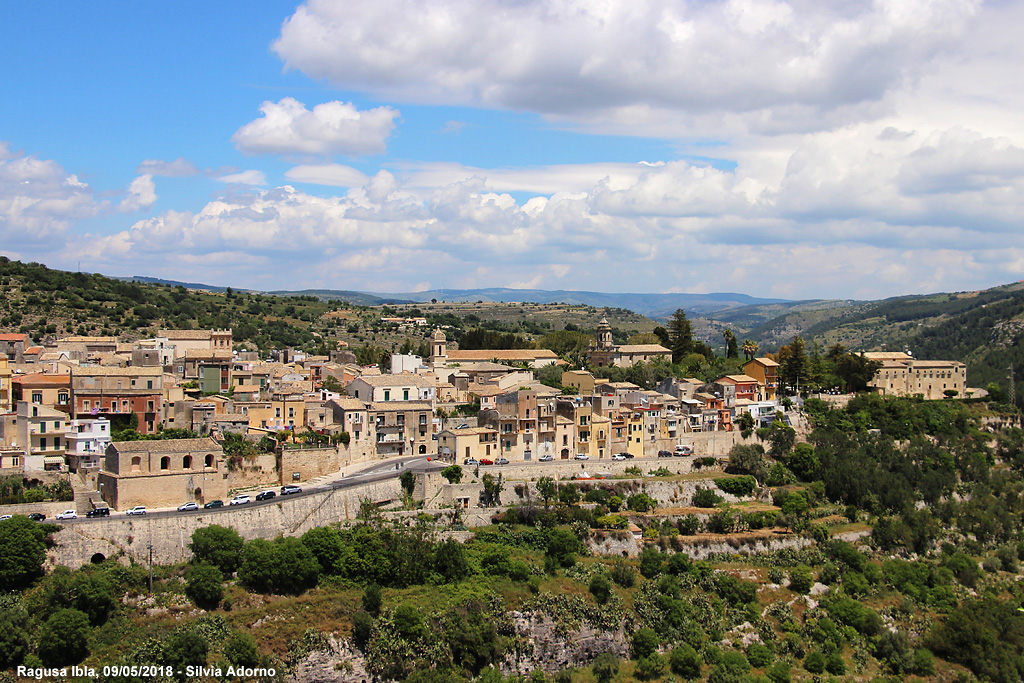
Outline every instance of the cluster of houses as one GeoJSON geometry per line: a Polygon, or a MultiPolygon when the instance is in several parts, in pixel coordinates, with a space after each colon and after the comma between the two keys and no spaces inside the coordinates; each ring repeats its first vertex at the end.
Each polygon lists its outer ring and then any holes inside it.
{"type": "MultiPolygon", "coordinates": [[[[661,345],[614,345],[607,321],[602,321],[590,353],[595,372],[564,371],[561,382],[571,393],[541,384],[533,371],[562,361],[550,350],[451,350],[440,328],[430,337],[430,357],[394,354],[389,373],[356,364],[355,355],[341,348],[325,357],[281,350],[270,361],[234,347],[231,330],[161,330],[154,338],[125,343],[109,337],[71,336],[37,345],[25,334],[0,334],[0,475],[58,472],[74,473],[89,487],[104,479],[134,473],[158,476],[204,473],[205,486],[224,468],[225,455],[214,438],[235,433],[255,442],[265,435],[278,439],[311,431],[340,438],[349,462],[412,455],[430,455],[458,463],[468,458],[521,461],[577,458],[605,459],[622,452],[641,457],[676,447],[694,432],[731,431],[738,415],[749,412],[759,424],[771,423],[780,407],[776,398],[778,363],[768,358],[754,358],[743,365],[743,374],[723,376],[712,382],[670,378],[651,391],[629,383],[602,380],[599,369],[672,356],[661,345]],[[179,445],[180,453],[164,442],[146,441],[139,445],[111,444],[112,433],[128,427],[144,435],[167,429],[185,429],[202,437],[179,445]]],[[[874,386],[884,393],[923,393],[938,399],[948,387],[960,391],[966,383],[963,363],[932,363],[886,356],[874,386]]]]}

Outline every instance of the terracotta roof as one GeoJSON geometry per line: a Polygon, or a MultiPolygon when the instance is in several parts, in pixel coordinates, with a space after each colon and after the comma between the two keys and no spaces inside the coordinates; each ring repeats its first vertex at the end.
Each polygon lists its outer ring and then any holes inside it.
{"type": "Polygon", "coordinates": [[[766,367],[778,367],[780,364],[773,360],[769,358],[765,357],[759,357],[748,362],[756,362],[766,367]]]}
{"type": "Polygon", "coordinates": [[[32,346],[25,349],[24,354],[29,355],[33,355],[40,354],[44,351],[42,346],[32,346]]]}
{"type": "Polygon", "coordinates": [[[892,360],[903,361],[914,360],[910,355],[904,352],[866,352],[862,355],[869,360],[892,360]]]}
{"type": "Polygon", "coordinates": [[[658,344],[634,344],[632,345],[622,345],[617,347],[617,352],[622,353],[671,353],[671,350],[664,347],[658,344]]]}
{"type": "Polygon", "coordinates": [[[369,409],[376,411],[391,411],[432,410],[430,402],[412,401],[390,401],[388,402],[374,402],[369,404],[369,409]]]}
{"type": "Polygon", "coordinates": [[[721,382],[724,381],[740,384],[739,383],[747,384],[745,383],[757,383],[756,379],[746,375],[729,375],[721,378],[715,381],[721,382]]]}
{"type": "Polygon", "coordinates": [[[56,340],[58,344],[67,343],[102,344],[111,345],[116,345],[117,341],[117,337],[83,336],[77,335],[79,336],[71,336],[56,340]]]}
{"type": "Polygon", "coordinates": [[[29,339],[29,337],[27,334],[17,333],[7,333],[3,334],[0,334],[0,341],[9,342],[14,342],[25,341],[29,339]]]}
{"type": "Polygon", "coordinates": [[[259,385],[236,385],[234,389],[235,393],[244,393],[259,392],[260,390],[259,385]]]}
{"type": "Polygon", "coordinates": [[[485,427],[468,427],[461,429],[447,429],[442,433],[449,433],[457,436],[462,435],[498,434],[497,430],[485,427]]]}
{"type": "Polygon", "coordinates": [[[158,453],[221,450],[221,446],[212,438],[204,437],[205,438],[184,439],[148,440],[114,442],[110,445],[120,452],[154,452],[158,453]]]}
{"type": "Polygon", "coordinates": [[[70,385],[70,374],[58,375],[39,373],[33,373],[24,375],[12,377],[12,383],[35,385],[70,385]]]}
{"type": "Polygon", "coordinates": [[[233,354],[231,351],[223,350],[189,349],[187,349],[184,356],[187,359],[214,360],[224,361],[233,359],[233,354]]]}
{"type": "Polygon", "coordinates": [[[344,410],[367,410],[367,403],[355,398],[344,397],[342,398],[329,400],[327,404],[334,404],[338,407],[344,410]]]}
{"type": "Polygon", "coordinates": [[[82,366],[76,369],[74,373],[76,377],[99,376],[159,376],[163,374],[162,368],[156,367],[140,367],[136,366],[128,367],[112,367],[82,366]]]}
{"type": "Polygon", "coordinates": [[[212,338],[213,330],[159,330],[157,336],[166,338],[170,340],[174,339],[183,340],[209,340],[212,338]]]}
{"type": "Polygon", "coordinates": [[[358,381],[360,380],[373,387],[387,387],[407,385],[413,385],[419,387],[431,387],[435,386],[434,382],[428,377],[411,373],[401,373],[392,375],[381,375],[361,376],[352,381],[358,381]]]}
{"type": "Polygon", "coordinates": [[[543,359],[557,359],[557,354],[547,349],[514,349],[512,350],[460,350],[448,351],[448,362],[485,362],[496,358],[504,360],[521,361],[529,361],[543,359]]]}

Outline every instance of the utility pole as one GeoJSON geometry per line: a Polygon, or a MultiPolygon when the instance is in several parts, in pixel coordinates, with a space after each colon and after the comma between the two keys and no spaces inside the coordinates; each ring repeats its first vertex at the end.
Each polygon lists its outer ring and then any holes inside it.
{"type": "Polygon", "coordinates": [[[149,555],[149,592],[152,596],[153,590],[153,547],[151,543],[148,545],[149,555]]]}

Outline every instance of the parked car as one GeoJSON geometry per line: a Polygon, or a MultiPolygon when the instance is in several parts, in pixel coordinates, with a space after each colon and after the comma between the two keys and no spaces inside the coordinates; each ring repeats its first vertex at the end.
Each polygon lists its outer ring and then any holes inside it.
{"type": "Polygon", "coordinates": [[[549,454],[544,454],[546,455],[542,455],[539,459],[540,462],[548,462],[553,461],[553,457],[549,454]]]}
{"type": "Polygon", "coordinates": [[[260,493],[256,495],[255,499],[258,501],[269,500],[277,496],[276,492],[271,490],[267,490],[260,493]]]}
{"type": "Polygon", "coordinates": [[[188,502],[176,508],[179,512],[186,511],[195,511],[199,509],[198,503],[192,502],[188,502]]]}
{"type": "Polygon", "coordinates": [[[474,458],[470,457],[471,458],[466,458],[464,461],[464,465],[470,466],[479,465],[480,463],[479,461],[474,458]]]}
{"type": "Polygon", "coordinates": [[[463,423],[454,428],[457,430],[466,429],[469,427],[468,423],[463,423]]]}
{"type": "Polygon", "coordinates": [[[229,505],[238,505],[249,504],[251,501],[250,496],[246,494],[237,495],[229,501],[229,505]]]}
{"type": "Polygon", "coordinates": [[[507,458],[501,457],[496,460],[496,464],[501,465],[506,465],[510,463],[510,462],[507,458]]]}
{"type": "Polygon", "coordinates": [[[280,493],[282,496],[300,493],[302,490],[299,486],[293,485],[285,485],[280,488],[280,493]]]}
{"type": "Polygon", "coordinates": [[[77,512],[72,509],[70,510],[66,510],[56,515],[56,520],[64,520],[77,519],[77,512]]]}
{"type": "Polygon", "coordinates": [[[208,502],[204,505],[204,509],[210,509],[221,508],[225,505],[222,500],[214,500],[208,502]]]}
{"type": "Polygon", "coordinates": [[[673,457],[673,453],[667,450],[659,450],[657,454],[659,458],[673,457]]]}
{"type": "Polygon", "coordinates": [[[37,512],[33,512],[28,515],[29,519],[38,522],[46,520],[46,515],[42,513],[37,512]]]}
{"type": "Polygon", "coordinates": [[[627,459],[625,455],[621,453],[617,453],[612,456],[612,460],[619,461],[623,461],[627,459]]]}
{"type": "Polygon", "coordinates": [[[589,460],[589,456],[586,454],[580,453],[578,453],[573,457],[577,460],[589,460]]]}
{"type": "Polygon", "coordinates": [[[480,465],[492,465],[494,464],[493,460],[484,458],[481,458],[479,462],[480,465]]]}
{"type": "Polygon", "coordinates": [[[675,449],[675,455],[681,457],[693,455],[693,447],[686,445],[677,445],[675,449]]]}
{"type": "Polygon", "coordinates": [[[0,521],[4,521],[7,520],[12,519],[13,515],[7,514],[8,515],[4,515],[0,516],[0,521]]]}
{"type": "Polygon", "coordinates": [[[146,506],[136,506],[131,508],[126,511],[126,514],[130,516],[137,515],[146,515],[146,506]]]}
{"type": "Polygon", "coordinates": [[[109,507],[98,507],[86,512],[86,518],[109,517],[110,513],[109,507]]]}

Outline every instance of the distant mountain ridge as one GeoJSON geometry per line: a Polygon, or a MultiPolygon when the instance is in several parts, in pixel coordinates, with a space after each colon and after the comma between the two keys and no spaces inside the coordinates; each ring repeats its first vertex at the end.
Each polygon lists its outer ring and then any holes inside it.
{"type": "MultiPolygon", "coordinates": [[[[326,300],[342,300],[361,305],[376,305],[426,303],[434,299],[450,302],[473,302],[477,301],[503,303],[517,302],[558,303],[627,309],[651,318],[665,320],[680,308],[693,315],[707,315],[721,311],[748,307],[780,305],[784,308],[797,304],[806,303],[774,298],[761,298],[739,293],[615,293],[578,290],[556,290],[493,288],[475,289],[443,289],[406,293],[380,293],[330,289],[274,290],[265,293],[286,296],[313,296],[326,300]]],[[[197,283],[190,283],[143,276],[133,276],[124,279],[147,283],[164,284],[205,291],[222,292],[227,288],[197,283]]]]}
{"type": "MultiPolygon", "coordinates": [[[[627,309],[651,318],[664,320],[680,307],[690,314],[702,315],[744,306],[791,303],[786,300],[761,298],[739,293],[615,293],[569,290],[514,289],[507,288],[459,289],[438,289],[421,292],[405,293],[359,293],[365,296],[379,298],[380,303],[424,303],[433,300],[453,302],[473,302],[477,301],[505,303],[510,302],[561,303],[627,309]]],[[[294,295],[310,294],[326,298],[348,299],[352,292],[337,292],[333,290],[272,291],[271,294],[294,295]]]]}

